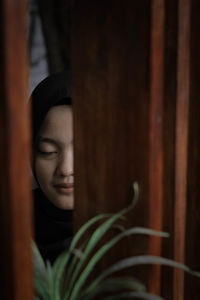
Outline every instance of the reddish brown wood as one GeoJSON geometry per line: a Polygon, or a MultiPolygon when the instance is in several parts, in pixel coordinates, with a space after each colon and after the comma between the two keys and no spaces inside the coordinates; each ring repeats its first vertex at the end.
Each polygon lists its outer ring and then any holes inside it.
{"type": "Polygon", "coordinates": [[[1,18],[0,35],[1,42],[0,71],[0,144],[0,195],[1,199],[0,204],[0,227],[1,253],[0,257],[1,263],[1,278],[0,282],[1,286],[1,299],[12,300],[33,299],[32,276],[32,266],[31,262],[32,258],[31,247],[32,218],[31,209],[31,185],[29,165],[30,161],[30,116],[27,103],[28,75],[27,68],[28,64],[27,55],[27,4],[25,0],[9,1],[1,1],[0,20],[1,18]]]}
{"type": "MultiPolygon", "coordinates": [[[[149,178],[149,108],[150,95],[149,88],[150,10],[150,1],[130,0],[124,1],[106,0],[98,1],[88,0],[84,1],[78,0],[74,2],[72,19],[73,23],[72,46],[73,94],[75,144],[75,193],[76,205],[75,222],[78,227],[89,218],[100,212],[117,211],[129,203],[132,181],[137,180],[140,185],[140,200],[134,211],[129,214],[128,225],[141,225],[148,226],[149,202],[148,198],[149,178]]],[[[122,245],[118,246],[113,254],[108,256],[106,266],[119,257],[142,253],[147,253],[148,248],[147,237],[137,237],[122,241],[122,245]]],[[[146,268],[142,279],[148,276],[146,268]]],[[[140,273],[134,269],[136,276],[140,273]]]]}
{"type": "MultiPolygon", "coordinates": [[[[175,195],[174,197],[175,175],[175,135],[176,113],[177,85],[177,28],[178,30],[177,21],[178,2],[173,0],[169,1],[165,1],[165,25],[164,23],[165,37],[164,82],[163,128],[163,231],[168,232],[171,237],[162,239],[162,256],[174,259],[174,203],[175,195]]],[[[161,295],[167,300],[173,300],[173,268],[162,266],[161,279],[162,277],[161,295]]]]}
{"type": "MultiPolygon", "coordinates": [[[[190,144],[188,153],[188,132],[189,92],[193,94],[192,115],[197,117],[198,99],[197,94],[198,80],[196,79],[193,92],[189,91],[190,82],[190,49],[189,45],[190,19],[190,5],[196,3],[197,7],[197,0],[190,1],[182,0],[178,2],[172,1],[127,1],[123,3],[116,1],[87,1],[83,2],[76,0],[73,9],[73,44],[72,48],[74,85],[75,145],[76,201],[75,223],[78,227],[97,212],[118,210],[128,202],[128,191],[131,181],[137,179],[140,183],[141,198],[135,213],[129,215],[128,223],[148,226],[170,232],[170,239],[163,241],[162,255],[184,262],[185,244],[187,244],[187,258],[195,268],[196,259],[192,259],[189,241],[185,243],[185,232],[186,224],[193,251],[196,244],[195,232],[197,234],[196,223],[192,219],[192,215],[198,206],[197,201],[199,193],[194,174],[199,174],[199,162],[197,158],[199,123],[190,120],[190,144]],[[187,225],[186,221],[187,174],[191,174],[189,189],[196,189],[189,192],[192,203],[188,202],[187,225]],[[188,171],[188,160],[192,165],[188,171]],[[150,52],[150,36],[151,38],[151,55],[150,52]],[[150,28],[150,13],[152,21],[150,28]]],[[[122,243],[111,258],[116,259],[121,254],[129,255],[148,251],[154,254],[161,254],[161,240],[152,238],[148,245],[142,237],[133,241],[122,243]]],[[[164,268],[162,287],[163,296],[167,299],[183,299],[184,275],[179,271],[171,269],[165,272],[164,268]],[[174,271],[174,287],[171,285],[174,271]]],[[[150,269],[148,284],[152,292],[160,292],[160,267],[150,269]]],[[[191,46],[196,58],[198,52],[194,42],[191,46]]],[[[198,31],[194,25],[192,36],[196,37],[198,31]]],[[[197,62],[193,73],[199,76],[197,62]]],[[[189,290],[190,281],[187,281],[189,290]]]]}
{"type": "MultiPolygon", "coordinates": [[[[200,17],[199,19],[200,3],[198,0],[192,0],[190,3],[190,66],[190,92],[189,115],[188,150],[188,175],[187,198],[187,208],[186,213],[187,217],[186,228],[185,255],[185,261],[187,265],[200,272],[200,257],[199,253],[200,245],[199,235],[200,229],[200,187],[199,183],[200,173],[200,157],[199,153],[200,145],[200,140],[199,136],[200,130],[200,91],[199,87],[200,77],[200,64],[197,58],[200,51],[200,40],[199,35],[200,17]]],[[[185,292],[185,299],[191,299],[198,300],[200,297],[200,280],[190,275],[185,274],[184,288],[185,292]]]]}
{"type": "MultiPolygon", "coordinates": [[[[186,221],[187,181],[187,177],[188,133],[188,120],[190,77],[190,66],[189,62],[190,54],[190,49],[189,45],[190,41],[190,0],[181,0],[179,3],[179,25],[178,48],[178,70],[177,74],[178,78],[177,97],[176,131],[176,156],[175,191],[175,227],[174,240],[175,238],[174,247],[174,259],[184,263],[185,259],[185,231],[186,221]]],[[[181,270],[174,269],[174,300],[184,299],[184,274],[181,270]]]]}
{"type": "MultiPolygon", "coordinates": [[[[163,182],[163,91],[164,83],[163,85],[164,75],[164,32],[165,10],[164,1],[154,0],[152,3],[152,13],[151,36],[151,94],[150,117],[150,126],[149,130],[150,134],[150,156],[149,161],[150,165],[149,170],[149,227],[158,230],[162,230],[163,182]]],[[[160,291],[160,275],[161,267],[157,265],[151,267],[151,275],[149,278],[149,291],[158,295],[160,291]]],[[[149,241],[149,253],[151,254],[160,256],[161,252],[161,239],[157,238],[151,237],[149,241]]]]}

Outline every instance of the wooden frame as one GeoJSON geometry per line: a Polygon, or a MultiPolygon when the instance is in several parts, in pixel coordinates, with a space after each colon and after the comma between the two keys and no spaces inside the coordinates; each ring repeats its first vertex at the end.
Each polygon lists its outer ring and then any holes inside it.
{"type": "MultiPolygon", "coordinates": [[[[74,124],[75,142],[75,197],[76,201],[75,216],[76,229],[89,218],[100,212],[117,211],[128,204],[130,200],[132,182],[136,180],[140,183],[140,201],[135,210],[128,215],[127,225],[141,225],[170,232],[172,238],[167,241],[156,238],[147,239],[142,237],[127,240],[114,249],[112,256],[113,261],[123,256],[145,253],[167,256],[187,264],[196,269],[200,268],[197,250],[199,243],[196,238],[200,228],[199,217],[200,208],[199,201],[200,190],[198,181],[200,167],[199,150],[200,108],[198,93],[200,73],[200,66],[195,57],[199,55],[200,43],[198,36],[199,20],[198,12],[200,5],[198,0],[144,0],[110,1],[76,0],[73,4],[73,25],[72,50],[74,124]]],[[[0,285],[3,299],[10,300],[33,299],[31,252],[32,222],[31,186],[28,163],[30,159],[31,146],[30,127],[30,115],[27,104],[28,76],[28,68],[26,36],[27,24],[27,4],[25,0],[10,1],[2,0],[0,6],[0,80],[0,210],[0,226],[1,254],[0,285]]],[[[194,298],[199,296],[199,282],[177,270],[169,270],[157,266],[155,267],[136,269],[138,276],[143,278],[151,291],[173,300],[194,298]]],[[[98,271],[112,261],[109,256],[99,267],[98,271]]]]}
{"type": "Polygon", "coordinates": [[[32,276],[32,262],[31,239],[32,233],[31,190],[30,169],[29,171],[30,157],[30,117],[27,104],[28,94],[28,70],[27,47],[27,4],[25,0],[11,1],[3,0],[1,3],[0,17],[1,21],[0,32],[1,46],[0,69],[1,86],[0,87],[0,142],[1,146],[0,155],[0,163],[1,167],[0,174],[0,224],[1,256],[0,254],[1,267],[0,271],[1,277],[1,295],[2,299],[12,300],[33,299],[32,276]]]}

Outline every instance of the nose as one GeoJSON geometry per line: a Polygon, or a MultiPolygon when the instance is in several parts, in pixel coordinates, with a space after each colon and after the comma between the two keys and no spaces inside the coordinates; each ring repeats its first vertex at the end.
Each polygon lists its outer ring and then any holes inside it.
{"type": "Polygon", "coordinates": [[[73,151],[71,150],[66,150],[66,151],[61,154],[60,154],[57,165],[56,170],[56,175],[64,177],[73,176],[73,151]]]}

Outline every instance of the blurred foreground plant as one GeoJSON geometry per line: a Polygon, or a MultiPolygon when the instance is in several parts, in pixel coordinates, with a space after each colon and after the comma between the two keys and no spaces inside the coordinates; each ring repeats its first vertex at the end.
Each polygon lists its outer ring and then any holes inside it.
{"type": "Polygon", "coordinates": [[[142,282],[133,277],[111,277],[115,272],[138,265],[149,264],[160,264],[178,268],[183,270],[193,275],[200,277],[200,273],[192,271],[186,266],[169,259],[146,255],[130,257],[121,260],[109,267],[87,284],[87,280],[96,265],[103,256],[117,243],[123,238],[135,234],[141,234],[158,236],[163,237],[168,237],[168,234],[141,227],[135,227],[126,229],[117,223],[128,211],[134,207],[138,199],[138,183],[133,183],[134,193],[134,198],[130,206],[114,214],[101,214],[94,217],[81,227],[74,237],[68,250],[63,252],[56,260],[52,267],[49,262],[45,264],[34,242],[33,245],[34,282],[36,299],[41,300],[87,300],[94,299],[99,295],[108,293],[109,296],[104,296],[104,300],[122,299],[131,298],[137,298],[153,300],[160,300],[164,298],[150,294],[146,290],[146,288],[142,282]],[[94,250],[98,243],[110,229],[117,226],[121,231],[96,250],[94,250]],[[83,242],[77,249],[77,246],[84,234],[95,224],[100,221],[103,222],[95,228],[90,236],[89,240],[83,242]]]}

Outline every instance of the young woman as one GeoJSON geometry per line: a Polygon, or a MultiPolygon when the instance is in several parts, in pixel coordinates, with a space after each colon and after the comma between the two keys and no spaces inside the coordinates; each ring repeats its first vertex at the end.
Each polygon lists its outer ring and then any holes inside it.
{"type": "Polygon", "coordinates": [[[69,73],[65,72],[55,74],[51,75],[45,79],[36,87],[31,96],[32,106],[33,132],[33,171],[38,187],[34,192],[35,206],[35,239],[38,247],[44,259],[53,262],[57,256],[69,246],[72,236],[73,226],[72,218],[74,202],[74,185],[73,162],[73,121],[71,97],[71,77],[69,73]]]}

